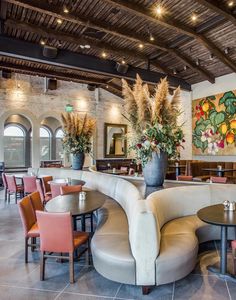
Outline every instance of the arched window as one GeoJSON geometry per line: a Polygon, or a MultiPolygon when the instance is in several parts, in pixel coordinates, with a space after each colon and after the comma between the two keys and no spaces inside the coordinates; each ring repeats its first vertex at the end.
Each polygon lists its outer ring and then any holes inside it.
{"type": "Polygon", "coordinates": [[[50,160],[51,158],[51,134],[50,130],[45,127],[40,127],[40,159],[43,160],[50,160]]]}
{"type": "Polygon", "coordinates": [[[55,137],[56,137],[56,157],[57,161],[59,159],[63,159],[64,155],[62,144],[62,139],[64,135],[63,131],[60,127],[59,129],[57,129],[55,137]]]}
{"type": "Polygon", "coordinates": [[[5,165],[8,167],[25,167],[25,131],[21,126],[17,125],[8,125],[4,130],[4,157],[5,165]]]}

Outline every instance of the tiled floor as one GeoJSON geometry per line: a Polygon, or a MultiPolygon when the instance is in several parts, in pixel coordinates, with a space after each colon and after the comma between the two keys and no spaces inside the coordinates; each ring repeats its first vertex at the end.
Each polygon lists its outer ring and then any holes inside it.
{"type": "MultiPolygon", "coordinates": [[[[5,205],[3,199],[3,192],[0,190],[0,300],[25,300],[58,299],[77,300],[128,299],[166,300],[179,299],[183,300],[188,299],[214,300],[229,299],[236,299],[236,283],[228,282],[219,279],[215,276],[207,272],[206,265],[219,262],[219,254],[214,242],[205,246],[204,249],[211,249],[200,253],[199,257],[199,261],[194,271],[185,278],[174,283],[169,284],[153,288],[150,294],[146,296],[142,296],[140,287],[126,285],[113,282],[103,277],[96,272],[92,265],[88,265],[85,257],[81,258],[80,262],[76,264],[75,269],[76,283],[72,285],[69,282],[68,264],[51,261],[46,263],[46,279],[43,283],[39,279],[39,256],[37,252],[30,254],[30,261],[26,266],[24,263],[24,247],[22,227],[17,207],[15,204],[5,205]]],[[[229,264],[231,269],[232,265],[229,256],[229,264]]]]}

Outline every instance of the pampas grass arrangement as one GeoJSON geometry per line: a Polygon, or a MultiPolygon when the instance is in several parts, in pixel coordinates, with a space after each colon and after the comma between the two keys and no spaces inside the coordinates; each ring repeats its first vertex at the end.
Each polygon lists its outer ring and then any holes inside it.
{"type": "Polygon", "coordinates": [[[83,117],[76,113],[62,113],[61,115],[63,127],[64,135],[63,140],[63,146],[65,150],[69,153],[75,154],[82,153],[89,153],[91,150],[91,138],[93,134],[95,127],[96,121],[90,117],[88,117],[86,113],[83,117]]]}
{"type": "Polygon", "coordinates": [[[183,139],[183,133],[181,128],[178,124],[177,120],[180,113],[179,106],[181,98],[181,92],[179,86],[175,91],[171,98],[169,94],[169,86],[167,78],[161,79],[160,83],[158,83],[152,96],[151,95],[148,85],[143,83],[142,79],[137,75],[136,81],[132,88],[128,84],[126,80],[122,79],[122,91],[125,103],[125,112],[123,116],[129,121],[134,133],[135,141],[131,147],[132,149],[136,150],[138,158],[139,158],[144,166],[151,157],[153,151],[160,153],[160,151],[166,152],[170,157],[174,157],[178,156],[178,148],[184,140],[183,139]]]}

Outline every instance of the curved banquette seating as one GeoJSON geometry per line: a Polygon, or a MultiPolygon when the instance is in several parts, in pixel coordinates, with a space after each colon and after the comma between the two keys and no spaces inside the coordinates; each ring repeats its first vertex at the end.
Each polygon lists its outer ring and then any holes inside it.
{"type": "MultiPolygon", "coordinates": [[[[91,242],[91,247],[94,265],[97,271],[105,277],[118,282],[132,284],[141,284],[140,279],[144,278],[144,282],[148,282],[149,274],[150,270],[146,266],[146,270],[142,267],[147,259],[147,252],[145,240],[154,237],[148,236],[142,228],[144,226],[149,227],[148,222],[155,222],[154,218],[149,218],[147,212],[146,203],[142,198],[137,188],[129,182],[121,178],[105,174],[62,169],[46,168],[41,168],[37,170],[29,169],[29,173],[37,171],[39,175],[51,175],[58,178],[64,178],[68,177],[76,179],[81,179],[86,182],[85,187],[99,191],[108,196],[106,202],[98,212],[97,228],[91,242]],[[140,241],[144,241],[143,245],[140,241]]],[[[153,272],[153,266],[151,266],[151,272],[153,272]]]]}
{"type": "MultiPolygon", "coordinates": [[[[155,278],[155,284],[158,285],[168,283],[183,278],[193,270],[197,261],[198,245],[203,242],[220,239],[220,227],[207,224],[201,221],[196,215],[197,211],[203,207],[220,203],[226,200],[234,201],[236,193],[236,186],[231,184],[227,185],[213,184],[198,186],[186,186],[167,189],[151,194],[146,200],[149,207],[155,216],[156,224],[155,230],[157,237],[157,256],[154,262],[156,271],[155,278]]],[[[235,232],[233,227],[228,232],[228,239],[235,239],[235,232]]]]}
{"type": "MultiPolygon", "coordinates": [[[[40,169],[38,174],[51,175],[59,178],[68,177],[85,180],[87,188],[95,189],[107,195],[107,199],[102,208],[98,211],[97,228],[91,242],[91,246],[94,265],[97,271],[105,277],[118,282],[144,286],[159,285],[175,281],[184,277],[192,271],[196,264],[199,243],[207,241],[220,239],[220,228],[202,222],[196,215],[197,211],[203,207],[213,204],[221,203],[226,199],[231,201],[235,200],[236,186],[229,184],[215,184],[192,186],[184,186],[166,189],[153,193],[143,200],[137,188],[129,182],[117,176],[112,176],[95,172],[78,171],[61,169],[51,169],[40,169]]],[[[229,230],[228,239],[235,239],[235,230],[229,230]]]]}

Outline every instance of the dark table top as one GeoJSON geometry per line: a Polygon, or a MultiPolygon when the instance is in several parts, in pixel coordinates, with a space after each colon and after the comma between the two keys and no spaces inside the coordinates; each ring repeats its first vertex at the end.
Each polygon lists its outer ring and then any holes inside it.
{"type": "Polygon", "coordinates": [[[223,204],[219,204],[217,205],[213,205],[205,207],[201,209],[197,212],[197,216],[203,221],[210,224],[221,226],[236,226],[236,211],[226,211],[224,210],[224,206],[223,204]]]}
{"type": "Polygon", "coordinates": [[[114,173],[112,169],[107,169],[109,170],[104,170],[101,172],[115,175],[119,175],[126,174],[128,173],[128,171],[116,169],[116,170],[114,173]]]}
{"type": "Polygon", "coordinates": [[[48,182],[49,184],[52,183],[60,184],[61,183],[65,183],[69,185],[83,185],[81,186],[85,185],[85,181],[76,179],[71,179],[71,180],[68,184],[67,179],[53,179],[53,180],[48,182]]]}
{"type": "Polygon", "coordinates": [[[167,167],[172,168],[184,168],[187,166],[185,165],[170,165],[167,167]]]}
{"type": "Polygon", "coordinates": [[[213,168],[204,168],[201,170],[208,171],[221,172],[225,172],[236,171],[236,169],[225,169],[221,168],[223,169],[213,168]]]}
{"type": "Polygon", "coordinates": [[[97,191],[87,191],[86,194],[86,199],[84,200],[79,200],[79,193],[75,193],[71,194],[58,196],[54,198],[47,203],[45,207],[46,211],[51,212],[71,212],[72,216],[76,216],[90,213],[100,208],[109,197],[97,191]]]}

